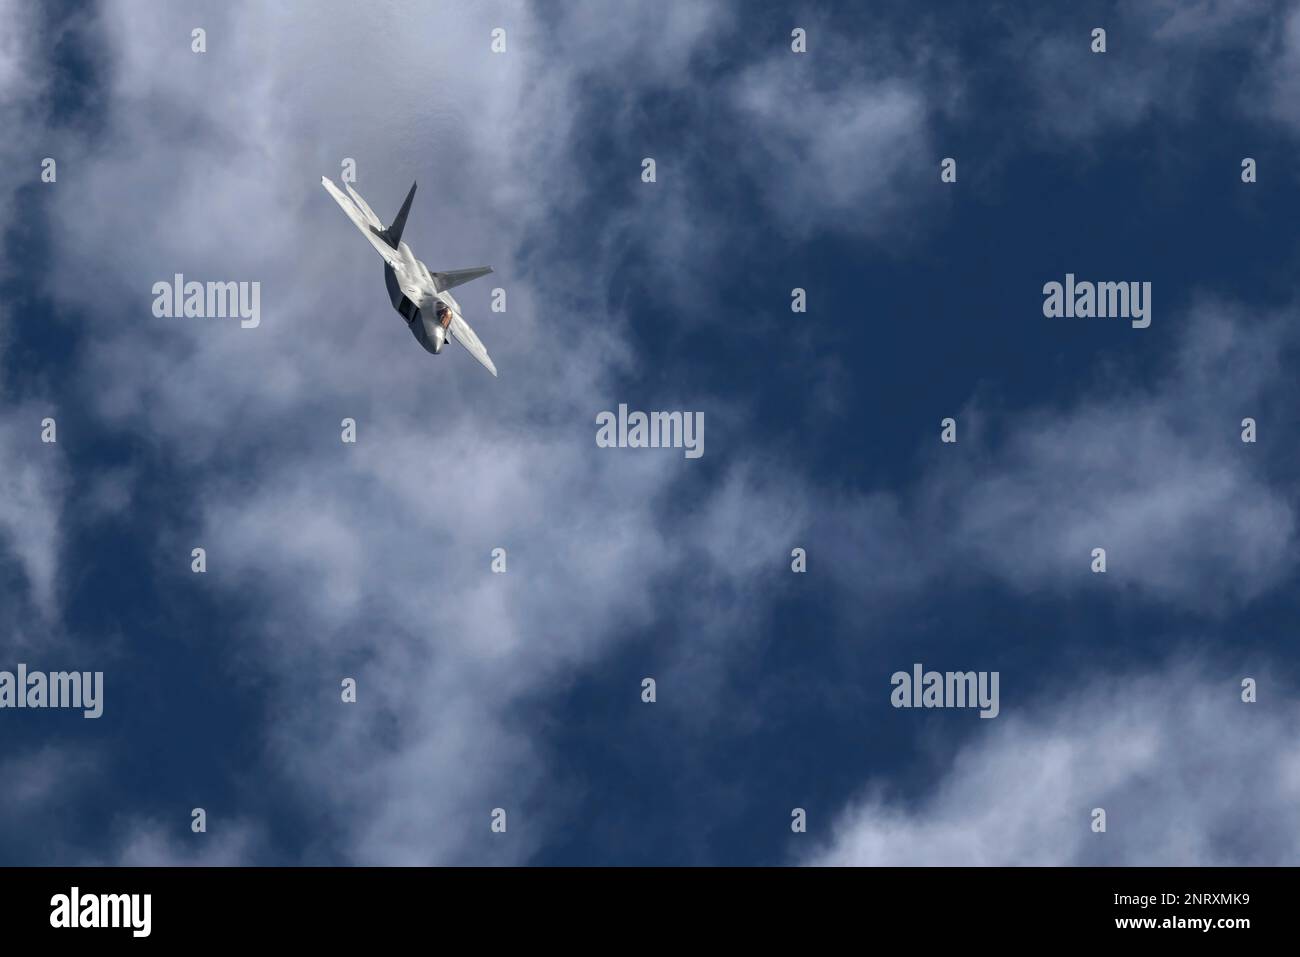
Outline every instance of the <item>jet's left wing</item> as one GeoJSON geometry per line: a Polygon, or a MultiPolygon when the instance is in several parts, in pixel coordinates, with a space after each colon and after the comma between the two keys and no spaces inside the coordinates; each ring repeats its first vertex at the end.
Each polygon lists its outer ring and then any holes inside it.
{"type": "Polygon", "coordinates": [[[385,227],[366,202],[353,188],[350,184],[345,181],[344,186],[349,196],[364,215],[369,223],[381,232],[385,227]]]}
{"type": "Polygon", "coordinates": [[[497,371],[485,348],[472,329],[458,313],[453,311],[450,327],[450,331],[457,340],[481,363],[491,372],[493,376],[497,376],[497,371]]]}
{"type": "Polygon", "coordinates": [[[328,177],[322,176],[322,184],[356,226],[390,266],[401,269],[401,262],[394,249],[387,244],[376,232],[372,226],[371,220],[378,221],[367,206],[364,211],[350,198],[339,190],[328,177]]]}

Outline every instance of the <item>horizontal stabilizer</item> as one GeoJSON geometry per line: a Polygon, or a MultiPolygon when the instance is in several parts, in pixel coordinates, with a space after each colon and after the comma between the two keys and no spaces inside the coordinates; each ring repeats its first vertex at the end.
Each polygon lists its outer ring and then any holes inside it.
{"type": "Polygon", "coordinates": [[[485,266],[465,269],[431,273],[437,291],[441,292],[479,278],[492,272],[492,267],[485,266]]]}
{"type": "Polygon", "coordinates": [[[472,329],[459,314],[453,311],[449,330],[456,341],[460,342],[481,364],[485,366],[495,378],[498,374],[496,368],[482,343],[472,329]]]}

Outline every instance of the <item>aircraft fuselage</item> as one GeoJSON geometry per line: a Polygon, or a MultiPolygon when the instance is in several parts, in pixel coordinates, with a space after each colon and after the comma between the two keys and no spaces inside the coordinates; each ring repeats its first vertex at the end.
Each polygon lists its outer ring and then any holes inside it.
{"type": "Polygon", "coordinates": [[[403,272],[407,275],[422,277],[424,282],[416,284],[403,283],[391,265],[385,264],[384,274],[392,305],[406,323],[421,346],[431,354],[439,354],[446,343],[453,310],[459,313],[459,305],[449,291],[434,292],[435,283],[425,264],[414,257],[407,245],[399,242],[397,251],[405,266],[403,272]]]}

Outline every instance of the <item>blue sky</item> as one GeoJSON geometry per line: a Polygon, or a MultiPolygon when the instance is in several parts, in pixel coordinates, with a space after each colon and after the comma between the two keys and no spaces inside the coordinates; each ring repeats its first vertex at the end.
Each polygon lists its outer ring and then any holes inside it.
{"type": "Polygon", "coordinates": [[[970,4],[504,3],[312,6],[0,3],[0,154],[11,173],[0,195],[0,456],[1,668],[103,670],[105,715],[5,710],[0,852],[12,864],[1283,864],[1300,851],[1300,750],[1295,741],[1296,391],[1293,387],[1300,11],[1294,4],[970,4]],[[404,238],[431,268],[497,267],[457,296],[502,373],[495,380],[454,348],[435,358],[418,349],[386,302],[379,264],[318,184],[354,158],[358,190],[383,218],[420,182],[404,238]],[[890,675],[912,667],[1000,672],[1000,715],[890,707],[890,675]],[[704,412],[706,453],[596,447],[596,414],[616,407],[704,412]],[[186,278],[262,283],[262,324],[152,316],[153,282],[186,278]],[[1042,287],[1065,277],[1152,283],[1152,323],[1043,317],[1042,287]],[[358,421],[356,446],[338,441],[344,416],[358,421]],[[939,443],[944,417],[958,419],[958,443],[939,443]],[[208,550],[208,573],[189,572],[194,546],[208,550]],[[1244,416],[1258,420],[1259,442],[1239,441],[1244,416]],[[791,573],[791,548],[807,549],[808,573],[791,573]],[[39,441],[44,416],[58,420],[58,443],[39,441]],[[957,159],[957,183],[939,181],[942,158],[957,159]],[[791,288],[807,290],[808,312],[791,313],[791,288]],[[1107,53],[1089,52],[1093,28],[1107,29],[1107,53]],[[496,546],[509,551],[506,575],[489,570],[496,546]],[[357,703],[340,702],[342,678],[357,679],[357,703]],[[1096,546],[1107,548],[1107,574],[1088,569],[1096,546]],[[1258,183],[1241,182],[1242,158],[1258,161],[1258,183]],[[808,833],[791,832],[791,809],[807,810],[808,833]],[[1241,702],[1242,678],[1258,681],[1258,702],[1241,702]],[[42,158],[57,160],[57,182],[40,182],[42,158]],[[806,29],[808,53],[790,51],[793,28],[806,29]],[[489,310],[494,286],[507,290],[506,313],[489,310]]]}

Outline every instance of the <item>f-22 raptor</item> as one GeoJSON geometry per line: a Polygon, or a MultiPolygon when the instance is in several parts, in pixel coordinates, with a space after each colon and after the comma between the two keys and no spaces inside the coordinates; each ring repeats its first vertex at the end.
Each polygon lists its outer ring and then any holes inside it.
{"type": "Polygon", "coordinates": [[[401,238],[416,188],[414,183],[392,224],[385,227],[361,196],[345,181],[346,196],[328,177],[322,176],[322,184],[385,261],[385,280],[392,304],[425,350],[437,356],[448,341],[457,340],[496,377],[497,371],[484,346],[462,316],[459,305],[448,290],[492,272],[489,266],[431,273],[425,264],[416,258],[401,238]]]}

